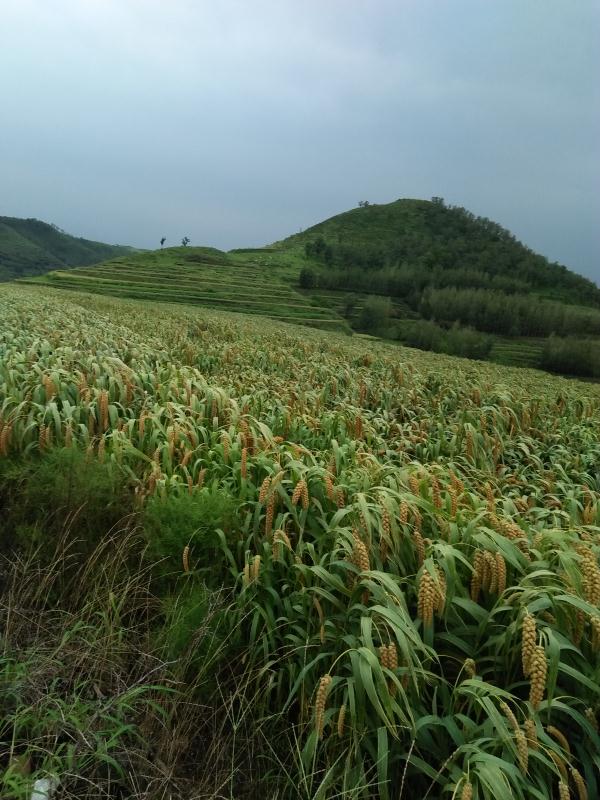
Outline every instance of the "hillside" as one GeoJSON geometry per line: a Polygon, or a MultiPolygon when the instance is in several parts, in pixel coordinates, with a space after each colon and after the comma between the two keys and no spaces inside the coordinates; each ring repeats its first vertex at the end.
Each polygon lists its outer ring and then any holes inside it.
{"type": "Polygon", "coordinates": [[[298,282],[285,279],[257,264],[213,248],[203,247],[174,247],[150,252],[122,255],[96,266],[71,270],[54,270],[35,280],[62,289],[79,290],[108,295],[153,301],[180,303],[260,315],[289,322],[296,322],[319,327],[349,331],[349,326],[335,311],[313,302],[292,285],[298,282]]]}
{"type": "Polygon", "coordinates": [[[512,294],[532,293],[566,302],[600,307],[600,289],[591,281],[535,253],[520,242],[508,231],[489,219],[475,216],[464,208],[447,206],[440,197],[431,201],[403,199],[388,204],[368,205],[342,213],[277,243],[277,248],[303,253],[316,265],[335,273],[345,273],[348,286],[361,281],[352,271],[359,270],[363,276],[362,286],[382,285],[386,294],[401,294],[409,296],[428,287],[443,288],[447,287],[496,290],[512,294]]]}
{"type": "Polygon", "coordinates": [[[301,288],[310,299],[336,309],[355,329],[397,340],[414,347],[523,366],[533,366],[564,373],[600,378],[600,289],[591,281],[532,251],[499,225],[459,207],[446,206],[440,197],[430,201],[405,199],[384,205],[365,205],[333,217],[273,245],[272,254],[259,256],[263,261],[287,265],[289,272],[296,271],[301,288]]]}
{"type": "Polygon", "coordinates": [[[122,253],[131,252],[131,248],[106,244],[72,236],[52,225],[35,219],[24,219],[0,216],[0,280],[9,280],[20,277],[41,274],[58,267],[65,268],[95,264],[122,253]]]}

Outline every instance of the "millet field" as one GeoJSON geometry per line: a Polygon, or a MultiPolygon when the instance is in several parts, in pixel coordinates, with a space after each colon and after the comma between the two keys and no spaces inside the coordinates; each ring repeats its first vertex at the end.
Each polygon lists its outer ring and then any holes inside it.
{"type": "Polygon", "coordinates": [[[495,800],[600,797],[600,610],[600,386],[487,363],[462,360],[335,333],[221,311],[62,292],[46,287],[4,285],[0,295],[0,796],[29,799],[35,779],[57,780],[56,798],[209,798],[495,800]]]}

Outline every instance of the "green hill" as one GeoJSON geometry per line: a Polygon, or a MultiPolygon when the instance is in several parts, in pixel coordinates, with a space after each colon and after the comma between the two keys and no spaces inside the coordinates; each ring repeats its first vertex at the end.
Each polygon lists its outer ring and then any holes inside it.
{"type": "Polygon", "coordinates": [[[34,219],[24,219],[0,216],[0,280],[8,280],[25,276],[38,275],[58,267],[84,266],[98,263],[122,253],[131,252],[131,248],[106,244],[72,236],[53,225],[34,219]]]}
{"type": "Polygon", "coordinates": [[[206,247],[174,247],[150,252],[130,253],[89,268],[54,270],[33,281],[45,283],[57,288],[84,291],[121,297],[194,305],[265,316],[280,320],[331,329],[349,330],[348,324],[330,305],[316,302],[296,290],[289,279],[241,256],[206,247]]]}
{"type": "Polygon", "coordinates": [[[431,201],[404,199],[388,204],[364,206],[342,213],[277,243],[276,247],[305,255],[313,265],[353,288],[382,289],[382,294],[410,296],[428,287],[495,290],[510,294],[533,294],[565,302],[600,307],[600,289],[593,282],[534,252],[520,242],[507,230],[489,219],[475,216],[464,208],[447,206],[440,197],[431,201]]]}
{"type": "Polygon", "coordinates": [[[357,330],[395,339],[412,346],[476,358],[489,358],[504,363],[539,367],[600,378],[600,289],[591,281],[532,251],[499,225],[459,207],[447,206],[440,197],[430,201],[406,199],[383,205],[364,205],[333,217],[273,245],[269,256],[266,250],[257,252],[257,258],[286,266],[290,279],[294,274],[305,294],[314,301],[328,302],[357,330]]]}

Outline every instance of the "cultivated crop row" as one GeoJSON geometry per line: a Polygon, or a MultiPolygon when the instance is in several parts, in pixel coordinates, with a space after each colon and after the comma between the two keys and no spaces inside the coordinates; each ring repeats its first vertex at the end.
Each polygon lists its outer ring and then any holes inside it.
{"type": "MultiPolygon", "coordinates": [[[[284,715],[297,740],[295,767],[303,796],[401,797],[403,791],[419,797],[504,798],[596,797],[599,793],[600,594],[598,486],[600,397],[598,388],[536,373],[456,360],[238,316],[5,286],[0,292],[0,457],[36,457],[55,446],[79,448],[127,473],[141,505],[151,496],[219,490],[238,499],[240,530],[213,534],[236,602],[230,625],[237,632],[265,714],[284,715]]],[[[191,580],[201,581],[208,568],[202,548],[193,537],[177,557],[191,580]]]]}

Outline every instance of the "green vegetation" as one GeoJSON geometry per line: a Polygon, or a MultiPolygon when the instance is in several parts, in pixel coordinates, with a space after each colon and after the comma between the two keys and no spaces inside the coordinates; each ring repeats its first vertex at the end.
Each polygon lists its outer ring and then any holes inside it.
{"type": "Polygon", "coordinates": [[[39,275],[58,267],[71,267],[95,264],[117,255],[132,252],[131,248],[105,244],[71,236],[54,226],[35,219],[23,219],[8,217],[0,217],[0,282],[31,275],[39,275]]]}
{"type": "Polygon", "coordinates": [[[61,780],[61,796],[82,798],[269,797],[293,800],[455,798],[483,800],[599,796],[600,600],[599,387],[544,374],[405,349],[399,345],[189,306],[139,302],[17,284],[0,287],[0,499],[3,507],[0,578],[0,760],[3,797],[30,798],[32,780],[53,774],[61,780]]]}
{"type": "MultiPolygon", "coordinates": [[[[448,206],[438,197],[431,201],[401,200],[385,205],[360,204],[359,208],[336,216],[277,244],[279,261],[298,264],[299,287],[312,297],[354,296],[355,301],[346,317],[356,329],[372,331],[369,314],[361,314],[366,295],[393,298],[387,326],[377,325],[377,333],[390,339],[399,338],[412,346],[469,356],[474,351],[479,359],[489,353],[503,363],[544,367],[537,339],[550,336],[600,336],[600,289],[592,282],[532,252],[496,223],[475,216],[463,208],[448,206]],[[471,328],[502,339],[498,340],[481,338],[476,346],[471,328]],[[420,317],[438,326],[405,323],[420,317]],[[461,330],[462,347],[458,347],[457,324],[461,330]],[[512,337],[512,346],[506,346],[503,337],[512,337]]],[[[578,369],[568,369],[569,374],[592,374],[578,369]]]]}
{"type": "Polygon", "coordinates": [[[574,338],[564,338],[552,336],[545,341],[541,356],[541,366],[549,371],[592,378],[600,378],[600,340],[581,340],[574,338]]]}
{"type": "Polygon", "coordinates": [[[463,208],[445,205],[440,197],[431,201],[403,200],[381,205],[370,204],[338,215],[278,243],[279,248],[304,253],[309,262],[320,268],[319,279],[324,287],[353,289],[409,298],[419,297],[425,288],[488,289],[510,294],[532,293],[565,302],[600,307],[600,290],[594,283],[535,253],[516,240],[511,233],[489,219],[477,217],[463,208]]]}
{"type": "Polygon", "coordinates": [[[196,305],[268,316],[282,320],[331,329],[349,330],[347,323],[334,311],[314,302],[296,291],[291,285],[276,274],[238,256],[231,256],[217,249],[185,246],[120,257],[89,269],[53,271],[37,280],[59,288],[84,291],[121,297],[196,305]]]}
{"type": "Polygon", "coordinates": [[[600,337],[600,290],[592,282],[532,252],[497,224],[435,198],[431,201],[402,200],[382,206],[362,202],[358,208],[336,216],[270,247],[237,249],[227,253],[211,248],[190,247],[186,236],[181,247],[121,256],[89,269],[55,270],[38,279],[55,287],[144,300],[173,302],[244,312],[326,329],[365,332],[423,349],[512,365],[538,367],[573,374],[595,377],[591,365],[570,366],[563,357],[541,356],[547,337],[579,338],[578,351],[584,354],[589,337],[600,337]]]}
{"type": "Polygon", "coordinates": [[[405,344],[411,347],[468,358],[483,360],[489,357],[493,344],[493,338],[469,328],[465,328],[455,325],[448,329],[442,327],[430,321],[422,320],[408,322],[402,326],[398,327],[398,338],[405,344]]]}

